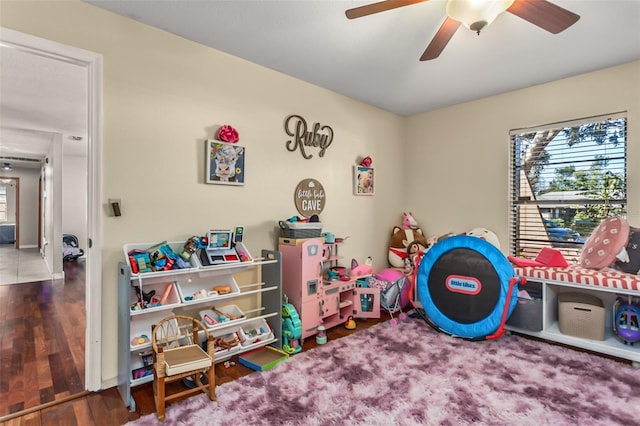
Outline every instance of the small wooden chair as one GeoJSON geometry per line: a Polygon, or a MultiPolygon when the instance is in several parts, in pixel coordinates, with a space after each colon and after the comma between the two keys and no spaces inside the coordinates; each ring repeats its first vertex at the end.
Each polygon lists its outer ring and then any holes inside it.
{"type": "Polygon", "coordinates": [[[155,404],[158,419],[163,422],[165,415],[165,405],[167,401],[192,395],[201,391],[207,393],[211,401],[216,401],[215,388],[215,381],[214,344],[213,339],[202,322],[195,318],[181,315],[176,315],[165,318],[152,328],[152,345],[153,349],[154,375],[153,387],[155,404]],[[166,384],[189,377],[193,380],[196,387],[177,392],[167,396],[165,390],[166,384]],[[207,351],[203,350],[199,344],[201,333],[207,343],[207,351]],[[208,379],[208,383],[204,384],[200,376],[204,376],[208,379]]]}

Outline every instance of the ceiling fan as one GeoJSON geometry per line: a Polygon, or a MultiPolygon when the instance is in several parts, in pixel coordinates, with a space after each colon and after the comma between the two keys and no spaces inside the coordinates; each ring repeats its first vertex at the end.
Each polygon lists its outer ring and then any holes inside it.
{"type": "MultiPolygon", "coordinates": [[[[482,29],[488,25],[500,14],[507,11],[533,24],[554,34],[561,32],[569,27],[579,20],[580,16],[545,0],[448,0],[446,7],[447,17],[419,60],[425,61],[437,58],[443,50],[461,24],[479,34],[482,29]]],[[[429,0],[386,0],[346,10],[346,18],[353,19],[397,8],[428,1],[429,0]]]]}

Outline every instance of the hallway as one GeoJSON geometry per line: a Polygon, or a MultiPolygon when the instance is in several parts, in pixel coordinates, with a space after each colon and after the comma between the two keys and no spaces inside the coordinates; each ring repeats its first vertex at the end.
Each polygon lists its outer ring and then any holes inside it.
{"type": "Polygon", "coordinates": [[[39,248],[24,248],[18,250],[14,248],[13,244],[4,244],[0,246],[0,285],[42,281],[51,279],[51,276],[44,261],[39,252],[39,248]]]}
{"type": "Polygon", "coordinates": [[[48,279],[12,285],[0,285],[0,417],[69,397],[85,391],[85,339],[86,321],[85,298],[85,261],[81,260],[76,262],[64,262],[65,279],[52,281],[48,279]]]}

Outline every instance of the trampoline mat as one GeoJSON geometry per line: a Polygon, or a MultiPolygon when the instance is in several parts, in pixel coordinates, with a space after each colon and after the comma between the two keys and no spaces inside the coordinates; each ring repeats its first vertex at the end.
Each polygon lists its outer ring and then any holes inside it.
{"type": "Polygon", "coordinates": [[[433,264],[428,281],[429,294],[434,305],[440,312],[451,320],[461,324],[472,324],[489,317],[499,301],[501,289],[500,278],[492,263],[482,254],[474,250],[463,248],[457,248],[441,255],[433,264]],[[455,275],[451,275],[451,271],[455,271],[455,275]]]}

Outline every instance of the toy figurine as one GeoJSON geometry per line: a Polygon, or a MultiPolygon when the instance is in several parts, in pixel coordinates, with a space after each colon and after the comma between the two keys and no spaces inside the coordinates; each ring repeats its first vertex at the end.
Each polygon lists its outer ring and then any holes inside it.
{"type": "Polygon", "coordinates": [[[284,302],[282,308],[282,331],[283,345],[282,347],[285,352],[291,355],[300,352],[302,349],[302,342],[301,338],[302,332],[302,323],[294,306],[288,303],[288,297],[284,294],[284,302]]]}
{"type": "Polygon", "coordinates": [[[347,320],[344,325],[346,329],[350,330],[354,330],[356,327],[356,323],[353,317],[354,316],[349,316],[347,320]]]}
{"type": "Polygon", "coordinates": [[[317,326],[318,333],[316,336],[316,342],[318,345],[322,345],[327,343],[327,339],[326,330],[324,326],[322,325],[317,326]]]}
{"type": "Polygon", "coordinates": [[[148,292],[141,291],[139,287],[135,287],[135,290],[138,297],[138,301],[141,305],[143,309],[147,308],[151,305],[152,301],[153,298],[156,292],[155,290],[152,290],[148,292]]]}
{"type": "Polygon", "coordinates": [[[180,254],[180,257],[184,260],[188,262],[189,261],[192,254],[197,250],[199,243],[198,238],[194,236],[187,240],[184,246],[183,250],[180,254]]]}

